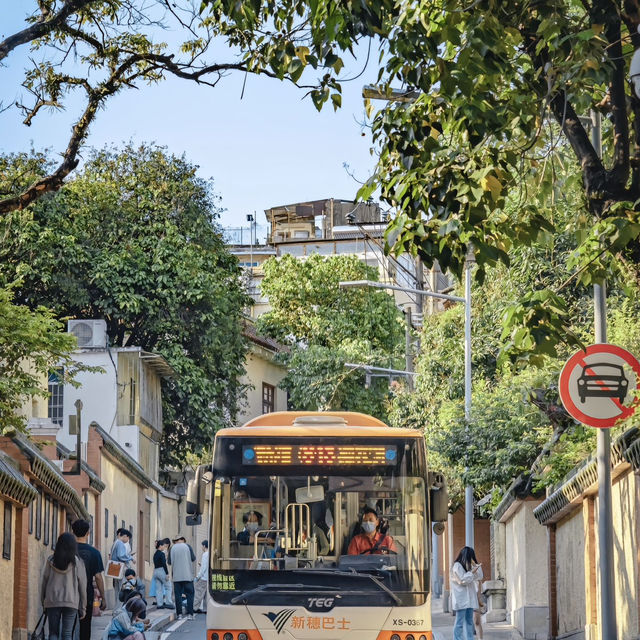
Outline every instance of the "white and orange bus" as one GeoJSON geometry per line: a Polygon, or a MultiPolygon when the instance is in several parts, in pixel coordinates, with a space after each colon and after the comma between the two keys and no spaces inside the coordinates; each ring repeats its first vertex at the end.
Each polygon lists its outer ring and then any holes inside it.
{"type": "Polygon", "coordinates": [[[206,640],[431,640],[430,549],[432,523],[447,519],[447,494],[441,475],[429,472],[423,434],[416,430],[391,428],[373,417],[351,412],[283,412],[266,414],[240,427],[222,429],[215,436],[212,465],[201,466],[189,487],[187,509],[195,522],[205,510],[206,493],[210,500],[210,566],[206,640]],[[386,542],[358,555],[348,553],[350,541],[358,532],[365,507],[377,511],[380,536],[386,542]]]}

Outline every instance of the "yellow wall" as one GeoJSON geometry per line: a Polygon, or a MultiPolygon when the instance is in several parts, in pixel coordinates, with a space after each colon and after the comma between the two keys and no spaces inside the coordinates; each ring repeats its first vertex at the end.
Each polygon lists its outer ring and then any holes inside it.
{"type": "Polygon", "coordinates": [[[287,407],[287,399],[286,392],[277,387],[286,374],[286,370],[281,366],[272,362],[272,354],[256,345],[252,345],[245,362],[245,374],[241,380],[243,384],[248,384],[252,387],[247,391],[247,404],[238,415],[237,422],[241,424],[251,419],[262,415],[262,382],[276,386],[275,411],[285,411],[287,407]]]}
{"type": "Polygon", "coordinates": [[[578,629],[583,630],[587,623],[585,587],[585,548],[583,511],[580,509],[572,516],[558,523],[556,533],[557,581],[559,632],[561,634],[578,629]]]}
{"type": "Polygon", "coordinates": [[[638,476],[632,473],[628,473],[619,481],[614,483],[612,489],[613,519],[614,543],[614,572],[618,635],[619,640],[637,640],[640,631],[638,621],[638,533],[636,523],[640,506],[638,502],[638,476]]]}
{"type": "MultiPolygon", "coordinates": [[[[11,548],[11,560],[4,559],[0,552],[0,592],[2,595],[0,598],[0,609],[3,613],[0,616],[0,638],[11,638],[11,634],[13,617],[13,586],[14,570],[15,548],[15,505],[13,509],[11,548]]],[[[4,501],[0,497],[0,532],[4,530],[4,501]]]]}
{"type": "MultiPolygon", "coordinates": [[[[105,564],[115,538],[114,521],[114,515],[117,516],[117,525],[116,529],[121,527],[124,519],[126,526],[133,525],[134,529],[133,533],[132,550],[136,550],[136,533],[138,522],[138,484],[131,478],[103,453],[101,460],[101,478],[106,487],[102,493],[101,506],[102,510],[101,519],[102,523],[101,530],[98,534],[102,536],[103,560],[105,564]],[[104,514],[104,509],[108,509],[108,535],[105,539],[104,514]]],[[[107,584],[107,589],[113,585],[107,584]]]]}

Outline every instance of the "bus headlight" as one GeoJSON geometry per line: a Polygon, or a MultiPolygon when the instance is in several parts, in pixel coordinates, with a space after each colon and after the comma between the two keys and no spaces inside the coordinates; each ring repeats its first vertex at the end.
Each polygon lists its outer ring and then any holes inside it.
{"type": "Polygon", "coordinates": [[[238,640],[248,640],[248,636],[246,633],[242,632],[238,634],[238,640]]]}
{"type": "Polygon", "coordinates": [[[233,634],[229,632],[226,632],[223,636],[223,640],[233,640],[233,634]]]}
{"type": "Polygon", "coordinates": [[[400,640],[400,636],[397,634],[392,634],[390,640],[400,640]]]}

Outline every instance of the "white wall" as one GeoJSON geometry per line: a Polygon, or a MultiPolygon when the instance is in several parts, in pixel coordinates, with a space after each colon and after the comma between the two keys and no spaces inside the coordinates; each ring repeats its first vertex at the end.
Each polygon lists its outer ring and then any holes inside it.
{"type": "MultiPolygon", "coordinates": [[[[83,404],[82,415],[82,441],[87,442],[89,424],[94,421],[108,432],[115,422],[117,410],[117,397],[116,370],[106,350],[97,350],[74,353],[74,359],[79,362],[91,366],[99,366],[104,369],[104,373],[83,372],[77,373],[76,380],[81,385],[78,389],[70,385],[65,385],[63,403],[64,418],[62,427],[58,433],[57,440],[67,448],[74,449],[76,445],[76,435],[69,435],[69,415],[75,415],[76,411],[74,404],[77,399],[81,399],[83,404]]],[[[117,356],[114,351],[113,356],[116,361],[117,356]]]]}

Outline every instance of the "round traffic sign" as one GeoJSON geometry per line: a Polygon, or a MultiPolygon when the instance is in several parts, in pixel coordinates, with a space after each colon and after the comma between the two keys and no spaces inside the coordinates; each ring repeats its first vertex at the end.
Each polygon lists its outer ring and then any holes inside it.
{"type": "Polygon", "coordinates": [[[620,420],[630,417],[635,411],[640,401],[637,392],[640,388],[640,362],[627,350],[612,344],[596,344],[574,354],[566,363],[560,375],[559,385],[560,397],[565,408],[576,420],[593,427],[604,428],[612,427],[620,420]]]}

